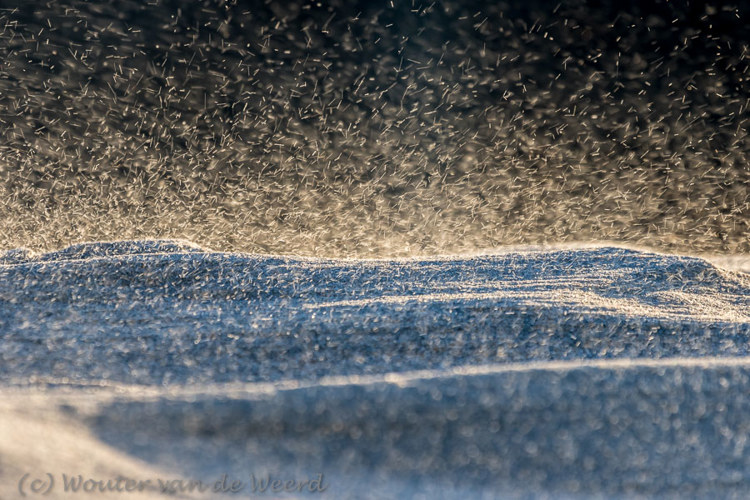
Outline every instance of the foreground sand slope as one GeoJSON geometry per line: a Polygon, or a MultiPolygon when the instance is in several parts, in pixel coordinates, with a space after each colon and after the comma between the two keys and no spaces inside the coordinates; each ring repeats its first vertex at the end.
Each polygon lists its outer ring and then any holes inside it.
{"type": "MultiPolygon", "coordinates": [[[[365,497],[412,497],[519,496],[740,495],[750,490],[750,451],[746,451],[749,393],[750,276],[719,268],[705,260],[610,247],[511,251],[489,255],[403,260],[335,260],[213,253],[179,240],[86,244],[38,256],[19,250],[0,255],[0,372],[3,382],[1,476],[4,492],[14,492],[21,477],[46,470],[99,477],[182,478],[213,486],[224,475],[244,482],[235,496],[274,496],[256,488],[265,478],[293,480],[297,492],[275,493],[282,496],[365,497]]],[[[227,492],[182,492],[185,497],[226,497],[227,492]]]]}

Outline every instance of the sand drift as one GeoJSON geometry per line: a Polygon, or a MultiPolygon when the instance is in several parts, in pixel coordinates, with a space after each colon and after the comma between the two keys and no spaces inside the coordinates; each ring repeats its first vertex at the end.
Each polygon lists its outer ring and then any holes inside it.
{"type": "MultiPolygon", "coordinates": [[[[0,350],[3,402],[0,408],[0,462],[5,464],[0,492],[15,498],[23,475],[56,477],[49,495],[67,499],[62,474],[105,480],[122,476],[152,483],[130,497],[158,497],[168,494],[157,478],[182,478],[212,485],[224,476],[245,482],[232,497],[293,496],[335,498],[553,496],[558,497],[739,495],[750,490],[750,450],[746,447],[750,385],[750,275],[717,267],[706,260],[609,247],[509,251],[475,256],[393,260],[335,260],[211,252],[180,240],[83,244],[39,256],[22,250],[0,253],[0,350]],[[259,490],[259,480],[295,481],[292,491],[259,490]]],[[[171,491],[184,498],[223,498],[230,493],[196,488],[171,491]]]]}

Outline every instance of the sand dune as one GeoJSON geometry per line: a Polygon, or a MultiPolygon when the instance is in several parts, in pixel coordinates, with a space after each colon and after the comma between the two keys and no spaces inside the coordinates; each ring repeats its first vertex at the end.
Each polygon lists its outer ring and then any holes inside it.
{"type": "MultiPolygon", "coordinates": [[[[749,399],[750,276],[703,259],[612,247],[525,249],[470,256],[390,260],[341,260],[216,253],[179,240],[83,244],[42,255],[20,250],[0,254],[0,372],[2,376],[2,492],[11,499],[24,473],[57,477],[54,493],[66,498],[60,482],[61,473],[103,478],[182,478],[213,486],[223,475],[244,481],[239,496],[313,496],[329,498],[490,497],[742,496],[750,487],[750,453],[746,446],[749,399]],[[256,491],[270,477],[294,482],[292,492],[256,491]]],[[[228,492],[182,491],[185,498],[225,498],[228,492]]],[[[160,496],[159,488],[127,493],[133,497],[160,496]]]]}

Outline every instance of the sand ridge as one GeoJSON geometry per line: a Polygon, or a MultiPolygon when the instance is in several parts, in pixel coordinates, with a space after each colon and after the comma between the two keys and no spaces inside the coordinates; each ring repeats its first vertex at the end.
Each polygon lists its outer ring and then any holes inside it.
{"type": "MultiPolygon", "coordinates": [[[[750,456],[743,443],[750,371],[748,367],[750,275],[719,267],[705,259],[609,246],[507,249],[487,254],[403,259],[328,259],[212,252],[185,241],[148,240],[83,244],[44,254],[16,251],[0,254],[0,349],[3,404],[0,426],[9,437],[0,456],[17,464],[1,473],[4,491],[12,497],[18,478],[44,470],[98,477],[180,478],[213,482],[224,473],[246,482],[238,497],[255,498],[251,481],[273,476],[303,481],[320,476],[330,490],[289,494],[293,497],[352,498],[435,497],[440,498],[553,496],[567,498],[650,496],[735,496],[748,489],[750,456]],[[55,439],[22,438],[43,431],[55,439]],[[81,449],[92,450],[87,461],[76,458],[81,449]]],[[[224,498],[209,491],[185,493],[185,498],[224,498]]]]}

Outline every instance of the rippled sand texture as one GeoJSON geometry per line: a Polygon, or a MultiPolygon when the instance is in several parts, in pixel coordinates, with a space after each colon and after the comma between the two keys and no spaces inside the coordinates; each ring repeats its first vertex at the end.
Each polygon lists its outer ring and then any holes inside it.
{"type": "Polygon", "coordinates": [[[15,464],[1,474],[3,487],[12,489],[23,471],[36,470],[39,455],[48,470],[146,477],[182,477],[212,480],[227,472],[248,480],[249,474],[271,473],[291,478],[324,474],[330,488],[325,498],[536,496],[576,497],[632,495],[705,496],[740,495],[750,489],[750,453],[744,444],[748,428],[750,274],[719,268],[705,260],[611,247],[521,250],[475,256],[390,260],[336,260],[209,252],[187,242],[164,240],[85,244],[42,255],[21,250],[0,254],[0,362],[3,442],[1,461],[15,464]],[[86,461],[76,454],[82,447],[89,451],[86,461]],[[39,439],[41,428],[55,439],[39,439]]]}

